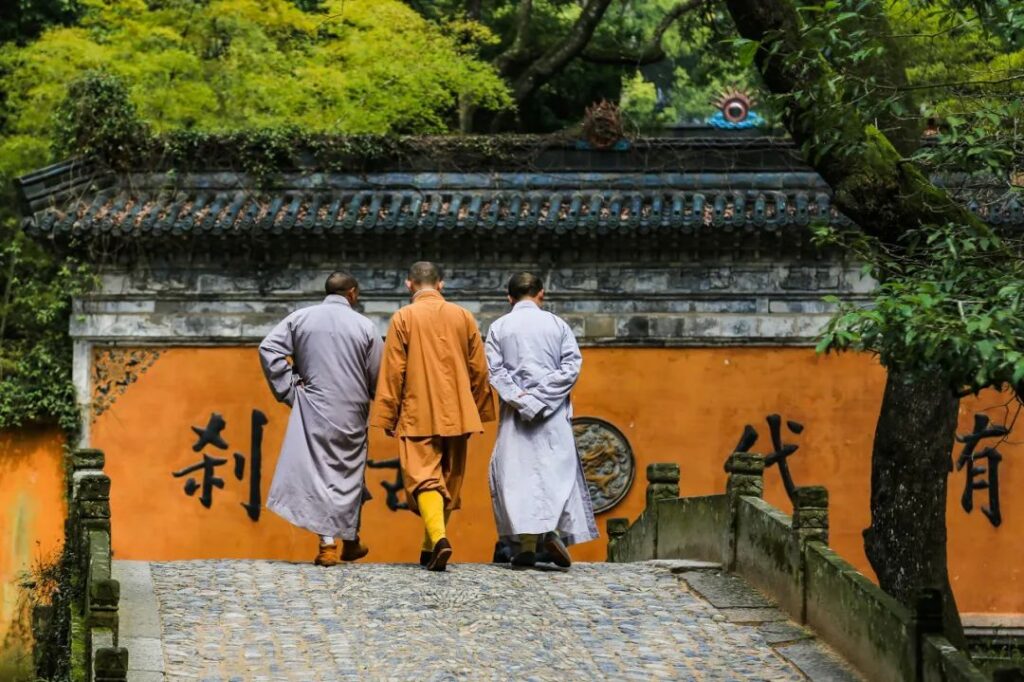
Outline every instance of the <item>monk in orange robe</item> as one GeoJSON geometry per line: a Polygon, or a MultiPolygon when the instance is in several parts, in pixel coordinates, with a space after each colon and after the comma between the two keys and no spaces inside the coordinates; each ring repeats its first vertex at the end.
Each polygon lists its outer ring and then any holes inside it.
{"type": "Polygon", "coordinates": [[[383,428],[389,436],[399,437],[399,458],[409,507],[420,514],[425,526],[425,541],[419,562],[431,571],[444,571],[453,551],[446,535],[447,515],[459,508],[469,435],[483,431],[482,423],[496,420],[483,343],[476,321],[468,310],[446,301],[442,294],[444,284],[440,268],[427,261],[413,264],[406,285],[412,294],[412,302],[394,314],[387,334],[375,397],[371,410],[369,426],[383,428]]]}

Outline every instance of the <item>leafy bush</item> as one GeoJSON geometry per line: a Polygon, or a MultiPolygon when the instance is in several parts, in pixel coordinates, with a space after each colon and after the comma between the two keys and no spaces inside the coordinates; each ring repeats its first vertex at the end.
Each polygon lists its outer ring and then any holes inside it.
{"type": "Polygon", "coordinates": [[[972,233],[959,225],[910,231],[901,250],[854,248],[868,264],[865,270],[883,282],[874,293],[871,306],[862,306],[829,298],[839,311],[830,321],[818,344],[819,351],[855,349],[876,353],[884,366],[909,374],[946,376],[951,386],[967,394],[991,386],[1013,386],[1024,396],[1024,248],[1019,242],[1004,242],[990,235],[972,233]]]}

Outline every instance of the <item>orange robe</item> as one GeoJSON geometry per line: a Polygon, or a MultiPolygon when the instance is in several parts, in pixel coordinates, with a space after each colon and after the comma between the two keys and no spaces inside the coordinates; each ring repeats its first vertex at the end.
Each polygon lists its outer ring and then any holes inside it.
{"type": "Polygon", "coordinates": [[[392,431],[399,437],[403,478],[410,508],[416,509],[416,495],[427,490],[438,490],[444,496],[447,509],[457,509],[465,463],[466,442],[469,434],[483,432],[483,423],[496,419],[483,343],[477,324],[471,313],[459,306],[446,302],[439,291],[422,290],[413,297],[413,302],[394,314],[388,331],[375,396],[370,415],[370,425],[392,431]]]}

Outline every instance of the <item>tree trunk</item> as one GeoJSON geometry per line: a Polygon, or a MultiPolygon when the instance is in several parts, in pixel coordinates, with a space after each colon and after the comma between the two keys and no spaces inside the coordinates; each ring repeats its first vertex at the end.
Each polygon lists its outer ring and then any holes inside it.
{"type": "MultiPolygon", "coordinates": [[[[782,95],[804,93],[804,97],[786,97],[783,120],[793,140],[804,148],[810,164],[832,187],[835,206],[870,235],[896,248],[907,230],[926,225],[958,224],[977,234],[992,234],[987,224],[929,181],[923,171],[907,161],[884,133],[864,118],[840,75],[804,41],[803,21],[793,0],[725,0],[741,36],[759,43],[755,61],[769,91],[782,95]]],[[[946,636],[959,647],[964,645],[963,631],[948,580],[946,549],[946,490],[955,432],[958,402],[943,377],[912,382],[891,368],[876,430],[872,461],[871,527],[865,531],[865,550],[884,590],[910,607],[915,588],[934,587],[944,592],[944,623],[946,636]]],[[[886,58],[863,66],[873,73],[885,73],[899,61],[899,54],[890,51],[886,58]]],[[[864,29],[885,24],[881,7],[869,7],[865,12],[864,29]]]]}
{"type": "Polygon", "coordinates": [[[872,524],[864,532],[866,554],[883,590],[905,604],[912,604],[915,591],[923,587],[939,589],[944,595],[943,621],[946,637],[961,649],[966,644],[947,570],[946,493],[957,423],[959,401],[949,386],[940,378],[929,380],[910,380],[895,370],[890,369],[875,434],[872,458],[871,498],[872,524]]]}

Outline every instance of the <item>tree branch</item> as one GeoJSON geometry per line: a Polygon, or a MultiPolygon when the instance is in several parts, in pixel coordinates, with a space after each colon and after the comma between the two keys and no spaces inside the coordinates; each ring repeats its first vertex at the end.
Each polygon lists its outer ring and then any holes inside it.
{"type": "Polygon", "coordinates": [[[1024,80],[1024,73],[999,79],[987,80],[961,81],[956,81],[940,83],[932,83],[913,85],[897,86],[881,85],[881,87],[897,91],[907,91],[946,88],[971,87],[976,86],[995,85],[999,85],[1021,80],[1024,80]]]}
{"type": "Polygon", "coordinates": [[[516,66],[530,60],[530,56],[527,46],[527,41],[532,15],[532,0],[520,0],[515,23],[515,32],[512,45],[495,59],[495,65],[499,73],[505,77],[510,77],[512,71],[516,66]]]}
{"type": "Polygon", "coordinates": [[[559,72],[573,59],[581,54],[588,44],[612,0],[588,0],[580,16],[566,37],[554,45],[542,55],[531,63],[513,82],[513,94],[516,101],[521,103],[559,72]]]}
{"type": "Polygon", "coordinates": [[[639,66],[660,62],[667,57],[662,45],[663,37],[670,27],[682,16],[704,5],[707,0],[685,0],[672,8],[662,19],[644,46],[635,50],[618,49],[604,50],[595,48],[585,50],[582,54],[582,58],[590,63],[631,66],[639,66]]]}
{"type": "Polygon", "coordinates": [[[784,123],[796,143],[805,150],[812,165],[833,188],[835,205],[868,234],[888,244],[898,245],[904,232],[917,226],[953,223],[969,226],[980,234],[992,234],[986,224],[951,198],[946,192],[934,186],[914,164],[907,163],[888,138],[864,119],[862,114],[849,102],[844,81],[815,47],[804,43],[802,22],[791,0],[725,0],[742,37],[760,43],[755,60],[768,90],[785,98],[784,123]]]}

